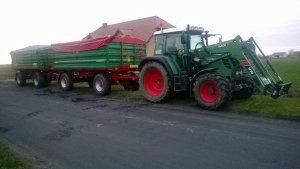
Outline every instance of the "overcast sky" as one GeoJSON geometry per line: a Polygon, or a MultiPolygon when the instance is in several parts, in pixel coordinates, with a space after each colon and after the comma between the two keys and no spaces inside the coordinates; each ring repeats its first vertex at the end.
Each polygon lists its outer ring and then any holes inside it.
{"type": "Polygon", "coordinates": [[[252,36],[255,38],[265,53],[269,54],[280,51],[288,51],[289,49],[300,50],[300,0],[250,0],[246,1],[240,0],[186,0],[182,1],[178,0],[174,0],[170,1],[166,0],[123,0],[121,1],[105,0],[5,0],[0,1],[0,19],[1,23],[0,32],[0,64],[11,63],[9,52],[21,48],[31,45],[44,45],[55,43],[79,40],[102,25],[105,21],[110,24],[147,17],[156,15],[167,21],[177,27],[183,27],[188,24],[201,26],[213,33],[221,33],[225,40],[231,39],[240,34],[245,40],[252,36]]]}

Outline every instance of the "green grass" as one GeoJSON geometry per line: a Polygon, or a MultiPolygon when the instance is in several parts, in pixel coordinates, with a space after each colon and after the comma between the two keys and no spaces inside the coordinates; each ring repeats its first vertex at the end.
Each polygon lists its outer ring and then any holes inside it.
{"type": "Polygon", "coordinates": [[[280,98],[275,100],[268,96],[255,95],[250,98],[251,99],[245,100],[234,100],[230,101],[228,106],[224,109],[227,111],[239,113],[257,115],[262,116],[279,118],[284,119],[296,120],[299,121],[300,119],[300,98],[298,97],[286,97],[280,98]]]}
{"type": "Polygon", "coordinates": [[[281,77],[283,78],[284,82],[292,82],[292,85],[287,96],[288,97],[282,97],[275,100],[269,96],[255,95],[251,98],[247,100],[232,100],[229,104],[226,110],[233,112],[253,114],[262,116],[275,117],[287,119],[300,120],[300,58],[279,58],[275,59],[271,59],[271,61],[281,77]]]}
{"type": "Polygon", "coordinates": [[[10,150],[7,146],[1,143],[0,144],[0,169],[31,169],[33,168],[31,164],[27,161],[26,161],[14,152],[10,150]]]}
{"type": "Polygon", "coordinates": [[[276,69],[278,70],[279,75],[283,78],[284,82],[292,82],[292,85],[288,96],[291,97],[300,97],[300,58],[280,58],[276,59],[271,59],[271,61],[276,69]]]}

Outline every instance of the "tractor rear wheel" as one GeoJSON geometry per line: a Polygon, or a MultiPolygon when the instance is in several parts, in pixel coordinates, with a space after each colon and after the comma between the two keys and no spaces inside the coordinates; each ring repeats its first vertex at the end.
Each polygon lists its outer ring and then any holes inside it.
{"type": "Polygon", "coordinates": [[[145,98],[149,101],[152,102],[156,103],[163,102],[170,98],[172,94],[173,90],[172,80],[171,80],[170,76],[163,66],[159,63],[155,62],[148,62],[143,66],[139,75],[139,82],[140,90],[145,98]]]}
{"type": "Polygon", "coordinates": [[[109,94],[111,91],[111,82],[109,78],[104,74],[100,73],[101,74],[97,74],[94,78],[93,83],[94,92],[95,90],[96,95],[101,96],[103,96],[109,94]]]}
{"type": "Polygon", "coordinates": [[[200,75],[197,79],[194,84],[193,92],[195,99],[199,105],[201,107],[204,109],[213,110],[221,108],[226,105],[226,104],[231,98],[232,93],[231,89],[231,85],[229,81],[225,78],[219,75],[212,73],[205,73],[207,74],[200,75]]]}
{"type": "Polygon", "coordinates": [[[44,87],[46,80],[45,82],[45,77],[40,72],[36,72],[33,74],[32,81],[33,79],[33,83],[35,87],[35,88],[39,88],[44,87]]]}

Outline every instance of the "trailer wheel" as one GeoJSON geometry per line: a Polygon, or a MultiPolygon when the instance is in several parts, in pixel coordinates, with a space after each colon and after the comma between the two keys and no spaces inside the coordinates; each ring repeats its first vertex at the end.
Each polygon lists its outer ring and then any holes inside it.
{"type": "Polygon", "coordinates": [[[62,73],[59,78],[59,82],[60,86],[63,91],[69,91],[73,89],[73,80],[70,74],[66,73],[62,73]]]}
{"type": "Polygon", "coordinates": [[[33,83],[35,87],[36,88],[40,88],[44,86],[45,84],[45,79],[43,75],[39,72],[35,72],[33,75],[32,80],[33,78],[33,83]]]}
{"type": "Polygon", "coordinates": [[[129,80],[124,80],[123,85],[124,89],[128,91],[137,91],[139,89],[139,85],[138,80],[134,80],[128,79],[129,80]]]}
{"type": "Polygon", "coordinates": [[[24,72],[22,72],[18,71],[17,73],[16,71],[15,79],[18,86],[24,86],[26,83],[26,76],[24,72]]]}
{"type": "Polygon", "coordinates": [[[201,108],[206,109],[213,110],[221,108],[226,105],[226,103],[230,100],[232,95],[231,86],[230,82],[225,78],[219,75],[212,73],[205,73],[207,74],[200,75],[197,79],[194,84],[193,92],[195,99],[201,108]]]}
{"type": "Polygon", "coordinates": [[[143,95],[148,101],[156,103],[163,102],[167,100],[171,97],[173,91],[173,87],[171,79],[168,73],[162,65],[156,62],[148,62],[143,66],[139,75],[139,81],[140,91],[141,91],[143,95]]]}
{"type": "Polygon", "coordinates": [[[93,88],[96,94],[96,95],[101,96],[103,96],[109,94],[111,91],[111,82],[110,80],[106,75],[102,74],[98,74],[94,77],[93,84],[93,88]]]}

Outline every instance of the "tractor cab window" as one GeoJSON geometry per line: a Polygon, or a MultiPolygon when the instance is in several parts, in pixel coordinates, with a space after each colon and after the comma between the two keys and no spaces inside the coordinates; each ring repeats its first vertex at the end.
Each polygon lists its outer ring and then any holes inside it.
{"type": "Polygon", "coordinates": [[[179,35],[179,33],[177,34],[171,34],[167,35],[166,40],[166,53],[171,53],[173,54],[178,52],[178,50],[183,49],[184,49],[184,47],[182,43],[181,42],[181,32],[179,35]]]}
{"type": "Polygon", "coordinates": [[[202,47],[202,40],[200,35],[191,35],[190,38],[190,49],[193,50],[197,48],[198,49],[202,47]]]}
{"type": "Polygon", "coordinates": [[[157,37],[156,35],[155,44],[156,44],[155,49],[155,55],[162,55],[163,53],[164,40],[164,36],[160,35],[158,35],[157,37]]]}

